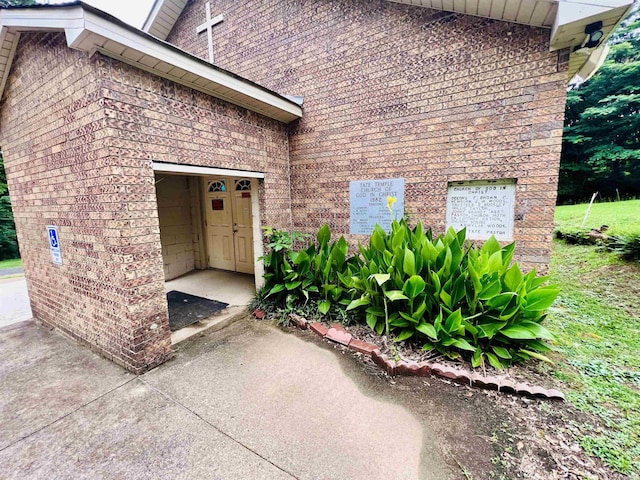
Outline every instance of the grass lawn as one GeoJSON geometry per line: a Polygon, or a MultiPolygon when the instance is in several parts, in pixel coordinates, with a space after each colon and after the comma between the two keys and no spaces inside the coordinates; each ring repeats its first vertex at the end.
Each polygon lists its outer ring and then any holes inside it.
{"type": "MultiPolygon", "coordinates": [[[[617,470],[634,478],[640,478],[640,264],[622,261],[612,253],[598,251],[592,246],[574,246],[555,240],[551,268],[551,283],[561,286],[561,294],[552,308],[546,324],[558,337],[558,362],[553,368],[553,375],[567,384],[567,400],[580,410],[592,414],[596,421],[570,426],[575,437],[587,452],[598,457],[617,470]]],[[[628,215],[632,205],[640,209],[640,201],[626,202],[626,208],[618,208],[623,204],[601,204],[593,207],[612,207],[617,219],[628,215]]],[[[562,211],[566,207],[560,207],[561,218],[571,218],[562,211]]],[[[598,215],[605,211],[598,208],[598,215]]],[[[610,219],[605,223],[616,224],[610,219]]]]}
{"type": "Polygon", "coordinates": [[[12,268],[22,267],[22,260],[20,259],[12,259],[10,260],[6,260],[0,261],[0,270],[2,270],[12,268]]]}
{"type": "Polygon", "coordinates": [[[607,233],[611,235],[622,234],[640,234],[640,199],[617,202],[594,203],[591,210],[585,226],[581,228],[582,221],[587,210],[588,204],[567,205],[556,207],[555,220],[556,228],[564,232],[574,232],[580,230],[589,230],[593,228],[598,228],[602,225],[609,225],[609,230],[607,233]]]}

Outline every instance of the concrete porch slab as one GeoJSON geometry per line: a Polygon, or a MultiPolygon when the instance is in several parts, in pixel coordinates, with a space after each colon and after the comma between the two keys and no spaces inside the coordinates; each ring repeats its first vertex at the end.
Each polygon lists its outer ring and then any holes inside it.
{"type": "Polygon", "coordinates": [[[205,270],[195,270],[180,277],[169,281],[165,283],[165,291],[168,292],[174,290],[226,303],[232,306],[244,306],[248,305],[255,295],[256,291],[255,286],[255,280],[253,276],[239,273],[212,269],[205,270]]]}
{"type": "Polygon", "coordinates": [[[199,335],[206,331],[214,332],[224,328],[243,316],[246,311],[246,307],[255,295],[255,285],[253,276],[239,273],[213,269],[197,270],[165,283],[165,292],[174,290],[230,304],[227,308],[205,319],[171,333],[171,341],[174,345],[194,336],[199,335]]]}
{"type": "Polygon", "coordinates": [[[244,316],[248,312],[245,306],[237,306],[235,307],[228,307],[221,311],[205,319],[193,324],[175,331],[171,333],[171,344],[175,345],[192,337],[208,332],[215,332],[230,325],[244,316]]]}
{"type": "MultiPolygon", "coordinates": [[[[322,345],[286,333],[265,322],[257,322],[246,316],[226,329],[179,344],[174,359],[138,378],[126,374],[123,370],[64,337],[40,327],[31,321],[0,329],[0,380],[4,388],[0,392],[0,479],[39,478],[85,479],[148,478],[284,479],[369,480],[394,478],[447,480],[460,477],[456,467],[447,461],[447,452],[460,436],[477,433],[472,420],[479,414],[475,408],[459,409],[449,396],[441,398],[411,394],[402,402],[402,392],[363,373],[360,366],[322,345]]],[[[490,446],[480,452],[486,460],[490,446]]]]}
{"type": "Polygon", "coordinates": [[[451,478],[451,473],[440,455],[436,436],[429,431],[421,420],[399,405],[363,393],[363,388],[346,372],[334,353],[285,333],[266,323],[259,323],[246,318],[222,331],[183,343],[177,348],[175,359],[143,376],[146,381],[244,445],[300,479],[379,479],[400,478],[408,480],[421,478],[438,479],[451,478]]]}

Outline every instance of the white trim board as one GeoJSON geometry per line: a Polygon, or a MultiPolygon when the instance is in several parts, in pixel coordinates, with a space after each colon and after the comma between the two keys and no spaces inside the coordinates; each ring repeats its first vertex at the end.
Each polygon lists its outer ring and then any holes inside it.
{"type": "Polygon", "coordinates": [[[266,175],[262,172],[250,171],[210,167],[176,164],[160,162],[153,162],[153,169],[155,172],[176,173],[191,175],[233,176],[238,177],[264,179],[266,175]]]}

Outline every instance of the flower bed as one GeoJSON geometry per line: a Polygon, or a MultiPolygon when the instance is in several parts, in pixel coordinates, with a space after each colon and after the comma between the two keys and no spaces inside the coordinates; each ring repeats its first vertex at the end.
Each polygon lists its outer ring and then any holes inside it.
{"type": "Polygon", "coordinates": [[[318,317],[343,323],[356,322],[367,326],[378,335],[382,335],[394,345],[404,342],[453,360],[467,359],[473,367],[482,367],[487,363],[498,369],[533,358],[549,362],[544,353],[552,348],[542,340],[553,340],[552,335],[541,325],[558,292],[557,288],[546,285],[546,277],[537,277],[535,270],[523,275],[517,263],[511,263],[516,244],[502,246],[492,237],[480,247],[465,240],[465,229],[457,232],[452,229],[436,238],[419,223],[413,229],[403,220],[392,222],[390,233],[376,226],[368,245],[359,245],[359,255],[348,256],[348,244],[343,237],[332,243],[330,229],[326,225],[319,230],[315,242],[295,248],[304,236],[268,229],[270,253],[263,257],[266,269],[264,289],[260,293],[256,304],[288,313],[313,306],[318,317]]]}

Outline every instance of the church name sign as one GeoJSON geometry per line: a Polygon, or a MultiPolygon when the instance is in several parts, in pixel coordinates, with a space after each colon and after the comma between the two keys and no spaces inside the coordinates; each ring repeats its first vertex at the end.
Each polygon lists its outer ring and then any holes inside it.
{"type": "Polygon", "coordinates": [[[457,230],[467,227],[467,238],[473,240],[487,240],[492,234],[497,240],[504,241],[513,240],[516,184],[514,179],[506,180],[455,182],[451,182],[448,187],[446,220],[447,228],[452,227],[457,230]]]}
{"type": "Polygon", "coordinates": [[[404,204],[405,180],[401,178],[389,179],[357,181],[350,181],[350,234],[357,234],[370,235],[377,223],[390,232],[392,215],[388,207],[388,196],[396,199],[392,210],[394,219],[399,220],[404,217],[404,204]]]}

